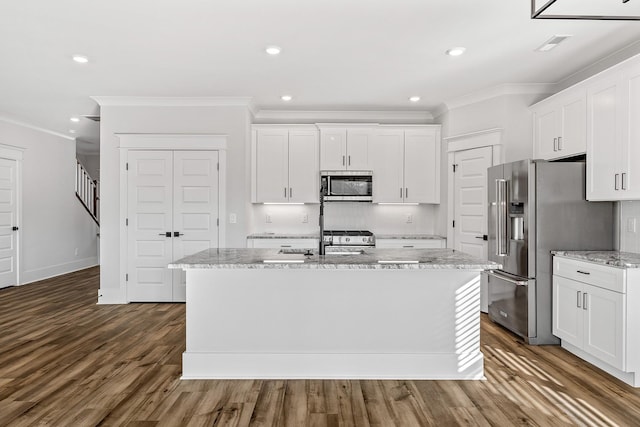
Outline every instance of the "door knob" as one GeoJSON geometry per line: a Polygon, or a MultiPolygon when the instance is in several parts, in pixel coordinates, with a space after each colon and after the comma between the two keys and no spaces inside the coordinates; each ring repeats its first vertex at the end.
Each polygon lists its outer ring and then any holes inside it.
{"type": "Polygon", "coordinates": [[[488,239],[488,235],[483,235],[482,236],[478,236],[474,237],[477,239],[481,239],[485,241],[489,240],[488,239]]]}
{"type": "Polygon", "coordinates": [[[17,226],[13,226],[12,229],[14,231],[18,231],[19,229],[19,227],[17,226]]]}
{"type": "Polygon", "coordinates": [[[175,237],[180,237],[181,235],[185,235],[180,233],[180,232],[174,232],[173,235],[175,237]]]}

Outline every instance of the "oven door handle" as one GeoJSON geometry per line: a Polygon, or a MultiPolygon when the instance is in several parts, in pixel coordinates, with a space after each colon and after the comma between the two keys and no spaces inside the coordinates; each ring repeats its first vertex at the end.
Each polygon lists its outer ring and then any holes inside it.
{"type": "Polygon", "coordinates": [[[514,284],[518,286],[527,286],[528,284],[528,280],[517,280],[507,276],[499,273],[495,271],[489,271],[487,274],[496,278],[500,280],[506,281],[510,283],[514,284]]]}

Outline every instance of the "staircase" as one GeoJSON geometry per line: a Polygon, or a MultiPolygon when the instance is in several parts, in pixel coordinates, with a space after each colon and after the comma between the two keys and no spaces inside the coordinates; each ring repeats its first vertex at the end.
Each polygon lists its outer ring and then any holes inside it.
{"type": "Polygon", "coordinates": [[[81,163],[77,161],[76,174],[76,195],[79,200],[95,222],[99,226],[100,207],[99,204],[99,181],[93,180],[81,163]]]}

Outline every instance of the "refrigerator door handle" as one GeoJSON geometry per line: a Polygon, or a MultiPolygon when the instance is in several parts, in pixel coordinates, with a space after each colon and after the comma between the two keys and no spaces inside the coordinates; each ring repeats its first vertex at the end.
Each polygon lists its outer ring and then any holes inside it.
{"type": "Polygon", "coordinates": [[[507,203],[508,181],[504,179],[498,179],[496,182],[496,193],[497,199],[496,210],[497,208],[496,217],[496,240],[497,242],[496,247],[497,249],[496,256],[508,256],[507,223],[507,203]]]}
{"type": "Polygon", "coordinates": [[[514,284],[518,286],[527,286],[529,281],[525,280],[517,280],[502,274],[496,271],[488,271],[488,275],[507,282],[514,284]]]}

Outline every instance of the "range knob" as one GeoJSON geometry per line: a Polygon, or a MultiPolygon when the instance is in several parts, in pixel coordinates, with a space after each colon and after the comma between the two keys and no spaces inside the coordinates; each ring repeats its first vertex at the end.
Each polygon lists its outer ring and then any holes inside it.
{"type": "Polygon", "coordinates": [[[346,242],[349,242],[350,240],[349,236],[348,238],[347,236],[345,239],[346,242]]]}

